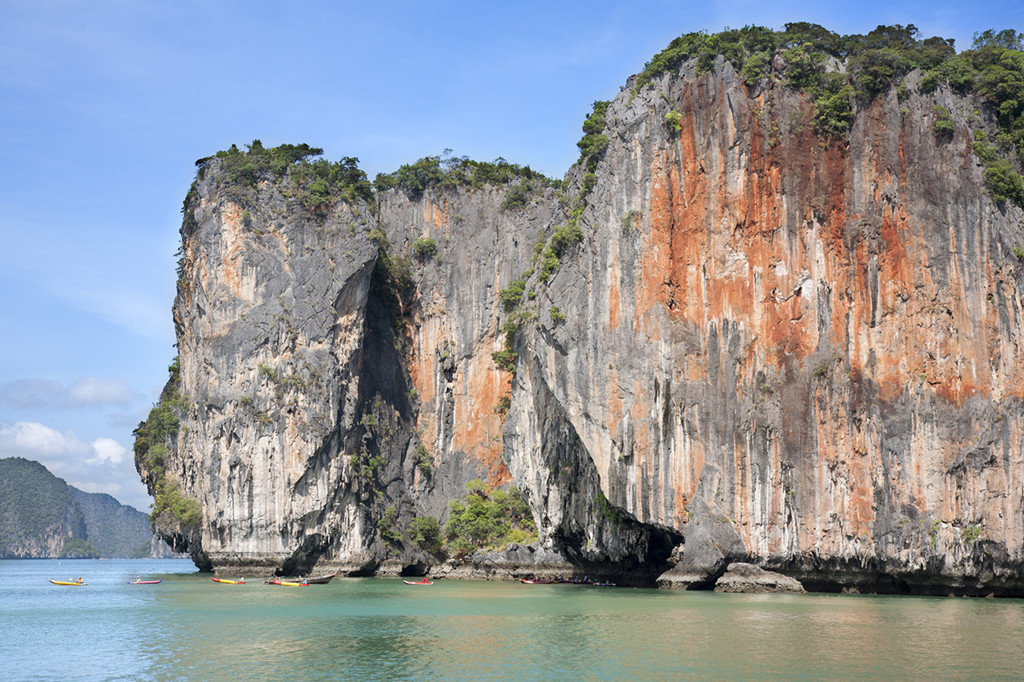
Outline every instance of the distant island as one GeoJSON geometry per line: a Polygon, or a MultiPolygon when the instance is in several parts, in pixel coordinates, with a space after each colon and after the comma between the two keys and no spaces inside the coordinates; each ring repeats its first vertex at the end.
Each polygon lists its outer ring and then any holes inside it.
{"type": "Polygon", "coordinates": [[[166,557],[175,555],[162,542],[156,541],[147,514],[120,503],[108,494],[88,493],[69,485],[37,462],[21,458],[0,458],[0,559],[59,558],[125,558],[166,557]]]}

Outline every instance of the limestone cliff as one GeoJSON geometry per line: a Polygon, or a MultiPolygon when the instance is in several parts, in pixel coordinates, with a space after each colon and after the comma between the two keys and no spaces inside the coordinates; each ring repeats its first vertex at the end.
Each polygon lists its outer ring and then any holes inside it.
{"type": "MultiPolygon", "coordinates": [[[[940,590],[978,581],[993,586],[1017,582],[1024,538],[1022,509],[1022,266],[1011,250],[1023,240],[1020,209],[988,200],[963,121],[973,106],[942,89],[927,97],[916,91],[900,102],[895,89],[859,112],[844,144],[824,144],[811,130],[807,98],[783,87],[748,88],[729,64],[720,60],[712,72],[698,76],[691,65],[654,83],[641,96],[619,95],[607,112],[612,141],[597,170],[598,180],[582,220],[586,236],[575,261],[555,274],[547,295],[566,315],[565,323],[544,325],[521,342],[531,361],[520,365],[512,427],[529,422],[538,384],[566,409],[610,502],[644,523],[674,527],[687,540],[680,564],[665,580],[717,571],[728,557],[748,556],[822,586],[882,588],[876,581],[940,590]],[[953,112],[960,125],[950,141],[935,135],[929,118],[936,101],[953,112]],[[668,111],[680,112],[678,131],[664,122],[668,111]]],[[[522,444],[544,440],[535,429],[509,441],[511,462],[532,458],[522,444]]]]}
{"type": "MultiPolygon", "coordinates": [[[[545,563],[645,584],[708,587],[736,560],[797,577],[807,588],[1021,594],[1024,541],[1024,325],[1021,208],[993,199],[973,138],[998,131],[997,114],[987,102],[941,83],[929,92],[918,69],[871,98],[855,99],[841,134],[821,128],[823,105],[782,77],[745,77],[721,55],[707,64],[695,58],[629,83],[591,122],[603,139],[568,174],[561,192],[537,183],[429,181],[359,193],[317,186],[300,163],[240,179],[226,157],[206,160],[186,204],[181,275],[174,311],[180,352],[180,427],[166,432],[167,455],[139,459],[145,480],[198,501],[201,518],[163,517],[162,533],[205,568],[262,567],[287,572],[323,567],[358,573],[425,570],[443,558],[410,541],[409,520],[430,515],[440,520],[471,479],[522,490],[537,523],[545,563]]],[[[773,68],[784,74],[795,53],[778,51],[773,68]]]]}

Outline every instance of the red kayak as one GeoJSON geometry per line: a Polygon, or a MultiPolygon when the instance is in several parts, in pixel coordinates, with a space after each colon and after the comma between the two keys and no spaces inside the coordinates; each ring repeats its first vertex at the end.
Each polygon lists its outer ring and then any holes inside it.
{"type": "Polygon", "coordinates": [[[147,585],[152,584],[159,584],[162,580],[138,580],[130,581],[127,583],[130,584],[147,585]]]}
{"type": "Polygon", "coordinates": [[[434,582],[424,579],[421,581],[409,581],[405,580],[404,583],[410,585],[432,585],[434,582]]]}

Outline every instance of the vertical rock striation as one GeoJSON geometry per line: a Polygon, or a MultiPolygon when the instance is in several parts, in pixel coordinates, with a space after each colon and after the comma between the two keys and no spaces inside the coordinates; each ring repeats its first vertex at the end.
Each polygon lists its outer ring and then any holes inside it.
{"type": "MultiPolygon", "coordinates": [[[[748,557],[799,576],[822,589],[986,590],[1016,584],[1024,546],[1022,408],[1022,268],[1011,249],[1022,241],[1019,208],[995,205],[987,198],[964,120],[975,104],[944,91],[899,102],[895,89],[860,112],[845,144],[827,144],[813,134],[807,97],[777,84],[751,89],[720,59],[712,72],[698,76],[692,63],[639,92],[620,94],[607,111],[610,142],[582,221],[586,236],[575,260],[554,275],[548,294],[568,318],[527,336],[523,346],[536,361],[524,363],[517,385],[534,398],[539,384],[564,408],[597,471],[607,501],[644,524],[674,528],[687,540],[675,573],[684,582],[721,571],[730,559],[748,557]],[[938,101],[952,111],[959,126],[950,141],[934,134],[929,113],[938,101]],[[665,123],[668,111],[678,112],[679,128],[665,123]]],[[[510,443],[512,460],[530,455],[517,447],[530,438],[510,443]]]]}
{"type": "Polygon", "coordinates": [[[308,563],[307,555],[327,552],[356,568],[373,562],[367,551],[374,533],[373,523],[353,501],[368,494],[351,454],[361,452],[361,421],[375,376],[365,365],[379,360],[384,342],[368,319],[376,298],[371,290],[377,250],[365,226],[366,205],[343,203],[325,215],[313,215],[283,194],[281,184],[263,180],[248,201],[227,194],[219,162],[213,159],[197,184],[193,204],[194,230],[183,228],[183,276],[174,308],[180,361],[180,382],[189,406],[177,439],[172,478],[203,507],[202,534],[188,543],[199,566],[274,566],[308,563]]]}

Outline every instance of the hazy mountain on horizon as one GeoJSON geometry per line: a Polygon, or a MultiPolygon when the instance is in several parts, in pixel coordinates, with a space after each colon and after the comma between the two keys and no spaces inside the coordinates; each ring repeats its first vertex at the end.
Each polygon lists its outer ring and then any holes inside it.
{"type": "Polygon", "coordinates": [[[68,484],[37,462],[18,457],[0,459],[0,559],[25,558],[80,558],[165,557],[174,555],[152,532],[148,515],[128,505],[124,505],[108,494],[84,492],[68,484]]]}

